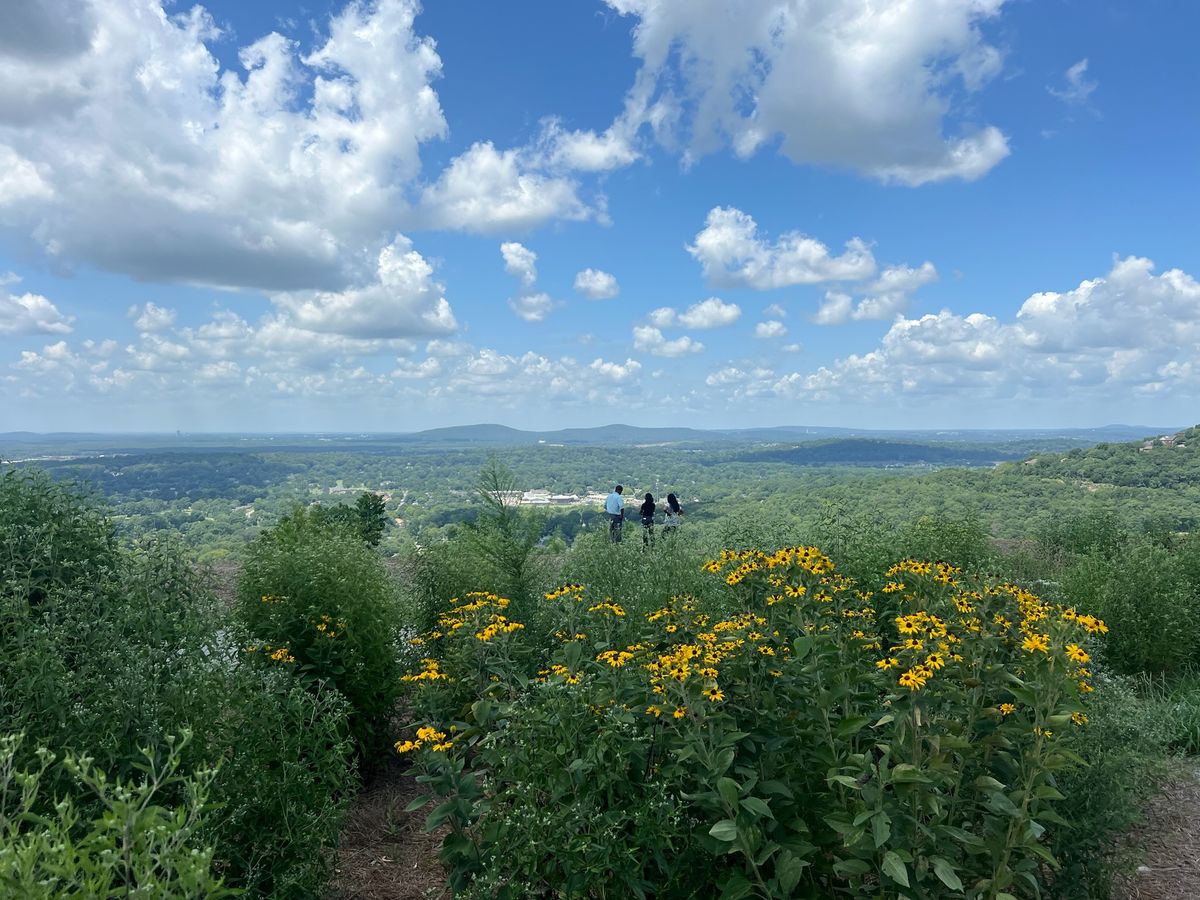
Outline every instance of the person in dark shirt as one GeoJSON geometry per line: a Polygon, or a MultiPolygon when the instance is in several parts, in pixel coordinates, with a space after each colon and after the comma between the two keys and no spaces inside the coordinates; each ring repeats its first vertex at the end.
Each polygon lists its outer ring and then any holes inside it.
{"type": "Polygon", "coordinates": [[[642,533],[644,546],[653,546],[654,542],[654,518],[656,507],[652,494],[647,492],[644,501],[639,510],[643,531],[642,533]]]}

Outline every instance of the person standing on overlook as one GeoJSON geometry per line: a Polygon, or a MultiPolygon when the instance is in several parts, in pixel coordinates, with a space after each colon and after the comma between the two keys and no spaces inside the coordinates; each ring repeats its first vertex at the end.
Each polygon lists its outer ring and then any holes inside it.
{"type": "Polygon", "coordinates": [[[605,503],[605,511],[610,519],[610,539],[612,543],[621,543],[624,514],[623,485],[617,484],[612,492],[607,497],[605,503]]]}
{"type": "Polygon", "coordinates": [[[663,531],[664,536],[672,533],[677,530],[681,522],[683,511],[674,493],[669,493],[667,497],[667,507],[664,514],[663,531]]]}
{"type": "Polygon", "coordinates": [[[656,510],[656,506],[652,494],[648,492],[645,495],[644,501],[639,510],[641,519],[643,543],[644,548],[648,546],[653,548],[654,542],[654,515],[656,510]]]}

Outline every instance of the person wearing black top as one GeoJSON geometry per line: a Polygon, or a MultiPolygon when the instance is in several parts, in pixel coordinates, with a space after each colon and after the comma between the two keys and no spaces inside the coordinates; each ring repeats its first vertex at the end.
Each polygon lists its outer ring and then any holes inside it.
{"type": "Polygon", "coordinates": [[[644,502],[640,508],[640,516],[643,529],[642,533],[644,546],[653,546],[654,542],[654,515],[657,508],[651,493],[646,493],[644,502]]]}

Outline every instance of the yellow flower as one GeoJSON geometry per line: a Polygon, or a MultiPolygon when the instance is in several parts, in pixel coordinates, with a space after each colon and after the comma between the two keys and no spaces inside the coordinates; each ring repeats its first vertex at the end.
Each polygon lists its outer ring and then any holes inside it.
{"type": "Polygon", "coordinates": [[[1074,724],[1078,726],[1086,725],[1088,722],[1088,717],[1084,714],[1080,712],[1076,712],[1072,714],[1071,719],[1074,724]]]}
{"type": "Polygon", "coordinates": [[[1066,650],[1066,654],[1069,659],[1075,662],[1082,664],[1089,662],[1090,656],[1075,643],[1067,644],[1066,650]]]}
{"type": "Polygon", "coordinates": [[[1027,634],[1022,643],[1023,648],[1030,653],[1039,652],[1046,653],[1048,650],[1048,644],[1049,636],[1045,634],[1033,633],[1027,634]]]}
{"type": "Polygon", "coordinates": [[[710,702],[719,702],[725,700],[725,694],[716,686],[708,688],[701,692],[710,702]]]}
{"type": "Polygon", "coordinates": [[[646,708],[646,713],[655,717],[658,717],[662,715],[662,710],[660,706],[655,705],[651,705],[646,708]]]}
{"type": "Polygon", "coordinates": [[[394,746],[397,752],[402,754],[414,751],[421,746],[420,742],[416,742],[409,740],[404,741],[397,741],[394,746]]]}
{"type": "Polygon", "coordinates": [[[928,670],[918,666],[910,669],[899,676],[898,682],[900,686],[906,687],[911,691],[917,691],[923,688],[927,682],[929,677],[928,670]]]}
{"type": "Polygon", "coordinates": [[[674,719],[679,719],[683,718],[687,714],[687,710],[686,706],[680,706],[675,708],[673,715],[674,719]]]}
{"type": "Polygon", "coordinates": [[[1002,715],[1007,716],[1015,712],[1016,708],[1014,704],[1010,703],[1002,703],[999,708],[1002,715]]]}

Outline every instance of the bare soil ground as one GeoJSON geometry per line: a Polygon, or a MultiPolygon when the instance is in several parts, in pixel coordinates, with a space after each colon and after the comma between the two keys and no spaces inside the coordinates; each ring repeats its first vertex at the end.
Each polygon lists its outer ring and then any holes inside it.
{"type": "Polygon", "coordinates": [[[423,824],[429,808],[406,814],[404,807],[418,795],[418,786],[399,761],[373,774],[352,806],[344,825],[335,863],[335,874],[327,900],[430,900],[446,896],[444,874],[435,857],[442,835],[423,833],[423,824]]]}
{"type": "Polygon", "coordinates": [[[1167,782],[1159,794],[1148,802],[1145,821],[1129,838],[1132,845],[1144,851],[1144,859],[1136,872],[1118,881],[1114,891],[1115,900],[1192,900],[1200,896],[1200,773],[1194,761],[1190,762],[1167,782]]]}

